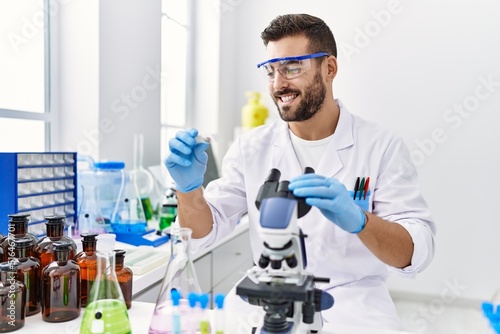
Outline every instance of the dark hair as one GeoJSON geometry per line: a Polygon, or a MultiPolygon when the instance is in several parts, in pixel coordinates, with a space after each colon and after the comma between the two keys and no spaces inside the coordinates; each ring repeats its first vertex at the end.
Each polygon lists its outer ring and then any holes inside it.
{"type": "Polygon", "coordinates": [[[305,35],[309,40],[309,52],[313,53],[322,52],[326,52],[331,55],[337,57],[337,49],[335,40],[332,32],[325,22],[319,18],[306,14],[289,14],[287,15],[277,16],[264,30],[261,34],[261,37],[266,47],[270,41],[277,41],[285,37],[301,35],[305,35]]]}

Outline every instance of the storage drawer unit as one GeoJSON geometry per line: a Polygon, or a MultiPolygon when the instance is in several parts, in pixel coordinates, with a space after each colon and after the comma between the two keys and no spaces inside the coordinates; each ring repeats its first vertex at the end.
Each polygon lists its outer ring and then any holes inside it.
{"type": "Polygon", "coordinates": [[[45,234],[44,216],[57,214],[66,216],[69,224],[75,222],[76,206],[76,189],[77,185],[76,152],[58,152],[24,153],[0,153],[0,233],[7,235],[8,219],[8,214],[27,212],[31,214],[28,231],[38,236],[45,234]]]}

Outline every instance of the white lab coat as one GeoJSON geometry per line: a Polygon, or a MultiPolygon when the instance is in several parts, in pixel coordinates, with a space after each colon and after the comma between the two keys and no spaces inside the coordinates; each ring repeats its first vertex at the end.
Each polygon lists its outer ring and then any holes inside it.
{"type": "MultiPolygon", "coordinates": [[[[364,245],[356,235],[346,232],[324,217],[318,209],[313,207],[309,213],[297,222],[306,235],[307,269],[317,277],[327,277],[331,282],[323,287],[335,298],[335,305],[322,313],[325,321],[370,326],[379,328],[400,329],[400,323],[385,283],[389,270],[393,270],[405,276],[411,277],[427,266],[434,254],[434,243],[435,227],[428,208],[420,193],[417,175],[414,167],[410,162],[409,153],[402,140],[383,127],[353,115],[337,99],[340,109],[340,117],[335,133],[315,173],[337,179],[352,191],[357,177],[370,177],[370,188],[369,211],[387,220],[401,224],[409,231],[414,243],[414,252],[411,265],[403,269],[392,268],[377,259],[364,245]]],[[[194,248],[206,246],[225,236],[232,231],[242,215],[248,212],[250,236],[254,260],[257,264],[263,247],[258,231],[259,212],[255,205],[256,194],[273,167],[281,171],[281,181],[290,179],[303,173],[293,149],[287,124],[279,119],[268,124],[257,128],[237,139],[224,158],[221,178],[210,183],[203,194],[212,209],[214,226],[212,232],[202,239],[193,240],[194,248]]]]}

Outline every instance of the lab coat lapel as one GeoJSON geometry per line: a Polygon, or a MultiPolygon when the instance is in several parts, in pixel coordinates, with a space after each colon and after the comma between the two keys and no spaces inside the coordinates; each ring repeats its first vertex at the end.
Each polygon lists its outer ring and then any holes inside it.
{"type": "Polygon", "coordinates": [[[279,126],[276,130],[275,139],[273,143],[273,149],[272,164],[274,168],[278,168],[282,173],[282,180],[288,180],[293,177],[297,176],[303,173],[301,169],[300,164],[296,156],[291,142],[290,137],[288,126],[286,122],[280,122],[279,126]]]}
{"type": "Polygon", "coordinates": [[[338,123],[334,134],[322,158],[316,171],[316,174],[331,177],[335,176],[344,166],[341,159],[340,151],[354,145],[353,132],[353,116],[346,110],[339,100],[340,113],[338,123]]]}

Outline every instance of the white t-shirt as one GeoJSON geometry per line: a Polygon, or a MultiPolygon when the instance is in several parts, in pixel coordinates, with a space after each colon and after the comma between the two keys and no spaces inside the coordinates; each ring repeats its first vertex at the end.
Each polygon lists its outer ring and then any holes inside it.
{"type": "Polygon", "coordinates": [[[289,130],[290,136],[291,141],[298,161],[303,171],[307,167],[311,167],[316,170],[326,150],[328,145],[332,139],[334,134],[331,135],[323,139],[313,141],[305,140],[296,136],[293,132],[289,130]]]}

